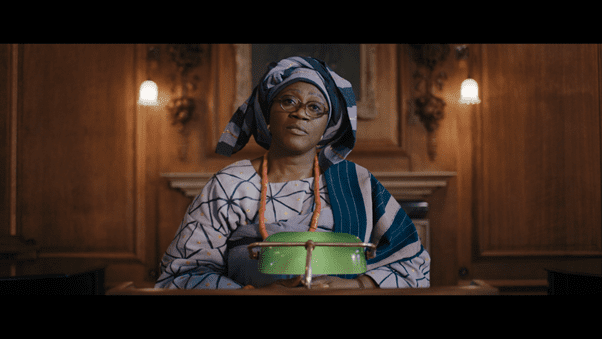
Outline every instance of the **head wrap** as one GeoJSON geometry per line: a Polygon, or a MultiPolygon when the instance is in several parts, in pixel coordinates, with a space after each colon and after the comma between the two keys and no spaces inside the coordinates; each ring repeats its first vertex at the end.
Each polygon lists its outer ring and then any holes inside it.
{"type": "Polygon", "coordinates": [[[344,160],[354,147],[356,138],[357,120],[357,108],[353,91],[350,83],[332,71],[323,61],[309,57],[291,57],[271,64],[260,82],[254,89],[251,95],[236,111],[221,136],[216,149],[216,153],[228,156],[241,150],[247,143],[252,134],[257,143],[265,149],[269,149],[271,141],[271,134],[268,129],[269,116],[271,103],[278,93],[287,86],[298,81],[308,82],[320,89],[328,102],[329,110],[329,120],[322,140],[317,144],[320,150],[319,159],[320,166],[325,170],[331,165],[344,160]]]}

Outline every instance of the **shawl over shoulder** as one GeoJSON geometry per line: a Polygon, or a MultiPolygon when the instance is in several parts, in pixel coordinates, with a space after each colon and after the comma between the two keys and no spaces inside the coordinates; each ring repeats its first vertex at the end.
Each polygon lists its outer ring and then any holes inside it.
{"type": "MultiPolygon", "coordinates": [[[[334,232],[341,232],[355,235],[365,242],[369,242],[377,245],[376,256],[367,261],[368,274],[372,276],[382,288],[388,276],[384,278],[372,274],[377,268],[385,266],[398,272],[400,276],[409,278],[406,282],[408,286],[401,285],[398,278],[393,287],[428,287],[430,283],[430,258],[420,241],[417,231],[412,221],[394,198],[368,170],[354,163],[345,160],[333,165],[324,173],[330,197],[334,221],[334,232]]],[[[339,275],[343,277],[355,277],[352,275],[339,275]]]]}

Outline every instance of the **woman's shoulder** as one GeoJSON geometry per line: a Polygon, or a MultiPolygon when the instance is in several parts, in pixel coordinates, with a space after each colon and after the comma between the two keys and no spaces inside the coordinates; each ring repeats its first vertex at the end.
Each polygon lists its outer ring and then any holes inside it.
{"type": "Polygon", "coordinates": [[[216,189],[221,190],[235,187],[237,183],[244,181],[253,180],[253,177],[257,175],[250,160],[245,159],[229,164],[213,174],[213,176],[207,181],[203,187],[203,191],[211,191],[216,189]]]}
{"type": "Polygon", "coordinates": [[[367,177],[371,176],[371,172],[366,168],[353,162],[346,159],[332,165],[328,168],[328,170],[337,171],[353,169],[358,175],[363,177],[367,176],[367,177]]]}
{"type": "Polygon", "coordinates": [[[229,175],[238,173],[239,174],[243,174],[251,172],[254,172],[254,168],[250,160],[246,159],[242,160],[240,160],[230,164],[223,168],[217,172],[216,171],[216,175],[225,174],[229,174],[229,175]]]}
{"type": "Polygon", "coordinates": [[[237,179],[243,181],[251,179],[257,174],[250,160],[245,159],[231,163],[215,173],[211,178],[208,183],[215,183],[215,180],[222,182],[224,178],[231,179],[237,179]]]}

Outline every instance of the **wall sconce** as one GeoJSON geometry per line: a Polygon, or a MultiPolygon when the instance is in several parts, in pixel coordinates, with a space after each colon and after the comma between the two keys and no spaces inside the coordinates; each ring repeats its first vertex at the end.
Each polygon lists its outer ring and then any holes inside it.
{"type": "Polygon", "coordinates": [[[416,95],[414,97],[413,102],[415,109],[415,113],[424,125],[428,133],[427,144],[427,151],[432,161],[436,156],[436,136],[435,131],[439,126],[439,122],[444,116],[444,108],[446,104],[444,100],[436,96],[433,91],[436,86],[440,91],[443,86],[443,80],[447,79],[446,73],[441,70],[437,71],[437,68],[445,61],[450,50],[449,46],[445,44],[423,44],[419,45],[410,45],[413,58],[417,66],[417,68],[414,74],[416,95]]]}
{"type": "Polygon", "coordinates": [[[468,78],[462,82],[461,87],[461,97],[459,100],[460,103],[465,104],[477,104],[481,102],[478,96],[478,84],[473,78],[468,78]]]}
{"type": "MultiPolygon", "coordinates": [[[[468,78],[462,82],[461,87],[461,96],[459,102],[463,104],[477,104],[481,102],[478,95],[478,84],[475,80],[470,77],[470,70],[469,72],[468,78]]],[[[456,48],[456,58],[459,60],[464,59],[468,59],[469,55],[469,51],[468,46],[462,45],[457,47],[456,48]]]]}
{"type": "Polygon", "coordinates": [[[141,84],[139,92],[139,97],[138,104],[145,106],[154,106],[158,105],[158,88],[155,82],[150,80],[146,80],[141,84]]]}

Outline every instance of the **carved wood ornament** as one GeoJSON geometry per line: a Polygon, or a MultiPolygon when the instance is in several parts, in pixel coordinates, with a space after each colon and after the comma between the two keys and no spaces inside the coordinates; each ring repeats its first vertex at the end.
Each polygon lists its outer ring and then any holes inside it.
{"type": "Polygon", "coordinates": [[[172,125],[177,125],[178,131],[182,137],[179,159],[185,161],[187,150],[187,132],[184,126],[193,118],[193,114],[196,107],[195,103],[194,96],[189,93],[195,90],[200,79],[195,74],[190,80],[189,75],[190,71],[199,66],[207,52],[204,47],[198,44],[174,44],[168,46],[168,52],[171,62],[176,66],[179,77],[179,82],[175,78],[175,74],[172,74],[172,92],[175,92],[176,83],[180,85],[180,95],[172,100],[167,108],[170,114],[172,125]]]}
{"type": "Polygon", "coordinates": [[[436,131],[439,126],[439,122],[444,116],[444,108],[446,104],[444,100],[434,95],[433,91],[436,86],[440,91],[443,86],[443,80],[447,79],[446,72],[437,69],[447,57],[450,50],[449,46],[444,44],[426,44],[424,45],[410,45],[412,57],[417,66],[417,68],[413,76],[415,83],[415,88],[416,93],[413,99],[416,114],[425,127],[428,133],[427,146],[429,156],[433,161],[436,156],[436,131]]]}

